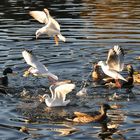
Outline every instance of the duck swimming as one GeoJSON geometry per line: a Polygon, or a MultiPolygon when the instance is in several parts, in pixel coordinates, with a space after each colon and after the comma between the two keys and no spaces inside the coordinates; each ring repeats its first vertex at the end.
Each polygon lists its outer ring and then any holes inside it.
{"type": "Polygon", "coordinates": [[[140,73],[136,72],[135,71],[133,75],[134,83],[140,83],[140,73]]]}
{"type": "Polygon", "coordinates": [[[0,77],[0,85],[4,86],[8,86],[8,74],[12,74],[13,72],[14,71],[10,68],[6,68],[5,70],[4,68],[3,75],[4,76],[0,77]]]}
{"type": "Polygon", "coordinates": [[[51,16],[48,9],[45,8],[44,11],[30,11],[29,14],[35,19],[41,23],[43,23],[46,25],[36,31],[36,39],[42,34],[47,34],[49,36],[54,36],[54,39],[57,46],[59,43],[59,39],[63,41],[64,43],[66,40],[66,38],[65,37],[61,35],[60,30],[60,26],[58,22],[53,18],[51,16]]]}
{"type": "Polygon", "coordinates": [[[134,70],[132,66],[133,65],[128,64],[126,67],[127,69],[128,75],[127,79],[126,77],[127,82],[125,81],[123,82],[121,87],[133,87],[134,80],[133,76],[134,74],[134,70]]]}
{"type": "Polygon", "coordinates": [[[91,74],[91,76],[93,80],[93,81],[97,81],[102,79],[102,75],[100,71],[99,67],[96,62],[93,66],[93,70],[91,74]]]}
{"type": "Polygon", "coordinates": [[[100,110],[97,115],[91,115],[91,111],[90,114],[78,112],[74,112],[74,118],[72,120],[73,122],[82,123],[97,122],[101,122],[105,120],[106,120],[107,116],[107,110],[112,109],[110,105],[106,104],[102,104],[100,110]]]}
{"type": "Polygon", "coordinates": [[[117,87],[121,87],[120,83],[119,83],[118,79],[120,79],[127,82],[127,80],[120,74],[118,73],[123,70],[124,66],[124,52],[122,48],[117,45],[115,46],[111,49],[109,50],[107,59],[106,63],[102,61],[99,61],[98,63],[99,67],[100,65],[102,69],[105,74],[113,78],[113,80],[114,78],[117,86],[117,87]]]}

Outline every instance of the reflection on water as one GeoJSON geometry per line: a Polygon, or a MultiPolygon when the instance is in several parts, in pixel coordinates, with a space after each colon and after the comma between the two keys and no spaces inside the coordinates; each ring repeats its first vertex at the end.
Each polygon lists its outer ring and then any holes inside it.
{"type": "Polygon", "coordinates": [[[0,139],[44,139],[48,138],[53,139],[104,139],[108,138],[113,139],[139,139],[140,135],[139,104],[139,85],[135,85],[132,90],[133,94],[129,94],[124,90],[116,90],[99,87],[93,88],[92,83],[88,88],[88,95],[83,98],[77,97],[75,98],[76,91],[80,89],[81,84],[87,77],[92,68],[92,62],[96,62],[100,60],[105,60],[108,49],[115,44],[121,45],[125,50],[126,54],[125,59],[125,63],[130,63],[139,71],[140,67],[138,58],[140,55],[139,47],[140,39],[140,0],[135,0],[131,1],[127,0],[124,1],[120,0],[55,0],[51,1],[35,0],[0,0],[0,70],[1,70],[8,66],[12,67],[19,74],[16,76],[9,76],[10,85],[9,83],[10,92],[7,95],[3,94],[0,95],[0,108],[1,112],[0,117],[0,139]],[[32,50],[41,62],[48,66],[48,69],[61,78],[59,79],[70,79],[77,84],[76,90],[68,97],[71,101],[70,106],[63,108],[51,110],[44,105],[46,104],[39,102],[38,95],[47,92],[49,84],[46,78],[38,78],[32,77],[26,78],[22,76],[24,71],[28,68],[23,59],[21,53],[24,48],[32,50]],[[61,25],[62,33],[67,39],[67,43],[60,42],[60,46],[56,47],[53,39],[42,35],[37,41],[35,38],[35,31],[43,25],[32,19],[27,13],[31,10],[41,10],[46,6],[50,11],[51,15],[58,20],[61,25]],[[108,113],[112,121],[106,124],[91,123],[87,124],[75,124],[68,121],[64,121],[63,118],[71,115],[73,111],[79,111],[83,112],[90,111],[95,111],[101,102],[107,102],[112,105],[115,105],[117,109],[108,113]],[[109,100],[113,93],[116,92],[122,94],[124,98],[113,100],[109,100]]]}

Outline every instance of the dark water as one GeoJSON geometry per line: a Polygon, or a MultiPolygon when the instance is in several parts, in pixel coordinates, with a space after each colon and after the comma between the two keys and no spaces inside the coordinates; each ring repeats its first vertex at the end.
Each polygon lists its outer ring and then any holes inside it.
{"type": "Polygon", "coordinates": [[[98,139],[107,139],[118,140],[122,139],[135,140],[140,140],[140,103],[139,85],[135,85],[131,93],[128,94],[125,90],[113,90],[102,87],[96,88],[90,86],[88,90],[88,95],[84,98],[75,98],[75,94],[80,88],[82,81],[86,79],[89,73],[92,69],[92,63],[96,62],[100,60],[105,60],[107,51],[115,44],[121,45],[124,49],[126,53],[125,62],[132,64],[134,68],[140,70],[140,60],[136,59],[140,54],[140,0],[55,0],[50,0],[46,1],[40,0],[0,0],[0,68],[1,70],[9,66],[18,72],[17,76],[10,76],[9,79],[10,83],[9,86],[13,90],[8,95],[0,94],[0,139],[4,140],[17,139],[31,140],[32,139],[39,139],[43,140],[48,139],[98,139]],[[109,115],[112,120],[112,122],[118,126],[116,132],[106,138],[101,138],[98,134],[102,134],[103,126],[97,123],[80,124],[76,124],[60,121],[53,121],[45,116],[50,114],[44,111],[47,109],[44,103],[40,104],[36,95],[44,93],[44,88],[48,89],[49,84],[46,78],[41,78],[38,79],[33,77],[26,78],[22,77],[23,73],[28,67],[22,57],[21,53],[24,48],[33,50],[41,62],[48,66],[49,70],[56,74],[62,79],[70,79],[77,83],[76,90],[68,97],[74,99],[71,106],[54,110],[54,116],[65,113],[72,109],[78,111],[82,109],[82,112],[89,109],[96,110],[101,102],[108,102],[109,104],[119,106],[119,108],[114,111],[110,111],[109,115]],[[61,25],[62,34],[67,38],[66,43],[60,42],[60,46],[55,46],[53,38],[50,39],[44,35],[37,40],[35,38],[35,31],[42,26],[28,15],[29,10],[41,10],[46,6],[50,11],[51,15],[57,19],[61,25]],[[120,92],[125,97],[120,100],[109,101],[109,96],[116,92],[120,92]],[[20,131],[21,127],[25,127],[29,129],[25,132],[20,131]],[[25,95],[21,92],[26,89],[25,95]],[[27,122],[29,119],[32,121],[27,122]]]}

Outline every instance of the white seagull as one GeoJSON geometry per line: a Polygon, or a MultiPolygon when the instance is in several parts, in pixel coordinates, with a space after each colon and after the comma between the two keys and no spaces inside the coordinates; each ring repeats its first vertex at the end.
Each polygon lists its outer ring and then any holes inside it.
{"type": "Polygon", "coordinates": [[[51,98],[48,94],[44,94],[42,98],[44,99],[47,106],[50,107],[65,106],[69,103],[70,103],[70,100],[66,100],[66,95],[72,91],[75,87],[75,84],[67,82],[67,81],[65,82],[62,81],[58,82],[54,83],[56,84],[52,84],[49,88],[49,89],[51,93],[51,98]]]}
{"type": "Polygon", "coordinates": [[[32,52],[28,50],[24,50],[23,52],[22,50],[22,55],[27,64],[31,66],[25,73],[24,76],[26,76],[27,78],[28,74],[33,74],[34,76],[38,76],[49,77],[47,78],[53,82],[55,81],[55,83],[58,79],[58,77],[50,72],[48,71],[47,67],[44,66],[46,65],[44,65],[39,61],[37,59],[32,53],[32,52]]]}
{"type": "Polygon", "coordinates": [[[54,36],[54,39],[57,46],[59,43],[59,39],[63,41],[64,43],[66,40],[66,38],[65,37],[61,35],[60,30],[60,26],[58,22],[53,18],[51,16],[49,13],[48,9],[45,8],[44,11],[30,11],[29,14],[35,19],[41,23],[43,23],[46,25],[36,31],[36,39],[42,34],[47,34],[49,36],[54,36]]]}
{"type": "Polygon", "coordinates": [[[124,52],[122,48],[117,45],[116,45],[111,49],[109,50],[107,59],[106,63],[102,61],[100,61],[99,60],[98,65],[101,66],[102,69],[105,74],[115,79],[116,83],[118,87],[121,87],[120,82],[119,84],[118,79],[120,79],[126,81],[128,81],[120,74],[118,73],[123,70],[124,66],[124,52]]]}

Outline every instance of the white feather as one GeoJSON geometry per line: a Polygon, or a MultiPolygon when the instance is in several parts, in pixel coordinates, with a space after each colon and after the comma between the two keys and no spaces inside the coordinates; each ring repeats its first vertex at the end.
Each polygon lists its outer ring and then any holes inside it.
{"type": "Polygon", "coordinates": [[[61,35],[60,30],[60,26],[58,22],[52,17],[51,16],[49,13],[50,12],[46,9],[43,10],[45,11],[30,11],[29,14],[35,19],[41,23],[45,23],[46,25],[36,31],[36,38],[37,38],[42,34],[47,34],[49,36],[53,36],[57,35],[59,38],[61,40],[65,42],[66,41],[65,37],[61,35]]]}
{"type": "Polygon", "coordinates": [[[23,57],[28,65],[32,66],[33,67],[29,68],[29,72],[36,76],[50,76],[52,79],[57,80],[58,80],[58,77],[50,72],[48,71],[47,67],[44,66],[46,65],[44,65],[38,60],[37,59],[34,55],[30,53],[26,50],[25,49],[22,53],[23,57]]]}
{"type": "Polygon", "coordinates": [[[51,97],[47,95],[46,99],[45,97],[45,102],[48,107],[64,106],[66,106],[70,101],[71,100],[66,100],[66,95],[72,91],[75,87],[75,84],[69,83],[65,83],[67,84],[57,85],[54,89],[53,91],[52,87],[56,85],[51,85],[50,87],[50,91],[52,96],[51,97]]]}

